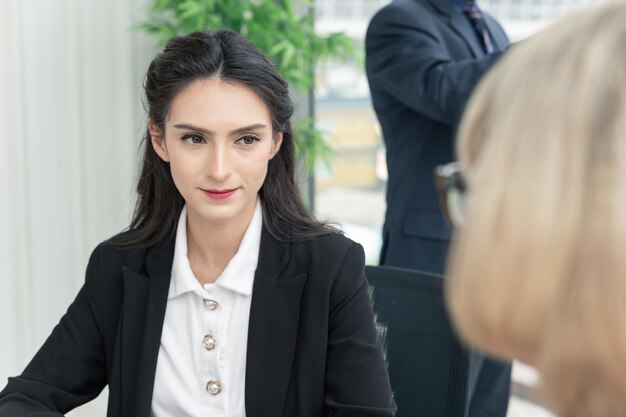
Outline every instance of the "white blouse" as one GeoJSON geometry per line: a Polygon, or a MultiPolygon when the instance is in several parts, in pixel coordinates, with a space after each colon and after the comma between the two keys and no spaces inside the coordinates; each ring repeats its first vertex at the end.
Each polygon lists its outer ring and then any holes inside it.
{"type": "Polygon", "coordinates": [[[262,225],[262,204],[257,200],[256,209],[238,250],[223,272],[213,284],[200,285],[193,273],[187,256],[186,207],[181,212],[177,230],[171,278],[156,371],[151,411],[151,417],[210,417],[214,416],[245,417],[245,377],[248,328],[253,282],[258,260],[262,225]]]}

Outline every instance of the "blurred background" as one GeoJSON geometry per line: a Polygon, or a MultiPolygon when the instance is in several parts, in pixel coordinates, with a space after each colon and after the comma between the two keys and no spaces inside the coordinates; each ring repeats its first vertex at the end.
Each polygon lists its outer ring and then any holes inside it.
{"type": "MultiPolygon", "coordinates": [[[[151,0],[0,0],[0,244],[0,387],[8,376],[19,374],[62,315],[80,287],[89,254],[95,245],[126,227],[132,213],[139,143],[146,125],[141,99],[143,74],[158,48],[158,38],[136,26],[147,18],[151,0]]],[[[365,247],[368,264],[377,262],[385,206],[384,195],[386,172],[383,141],[371,104],[362,62],[357,58],[330,61],[315,68],[315,89],[311,100],[301,100],[307,112],[314,111],[315,121],[331,150],[327,162],[317,161],[312,178],[303,180],[303,187],[317,215],[339,223],[346,233],[365,247]]],[[[479,6],[497,16],[513,41],[522,40],[567,11],[600,0],[481,0],[479,6]]],[[[387,0],[314,0],[316,33],[346,32],[361,48],[369,19],[387,0]]],[[[106,391],[97,401],[73,412],[70,416],[105,416],[106,391]]],[[[528,402],[511,408],[510,416],[548,415],[528,402]]],[[[515,377],[529,386],[536,381],[532,371],[518,370],[515,377]]]]}

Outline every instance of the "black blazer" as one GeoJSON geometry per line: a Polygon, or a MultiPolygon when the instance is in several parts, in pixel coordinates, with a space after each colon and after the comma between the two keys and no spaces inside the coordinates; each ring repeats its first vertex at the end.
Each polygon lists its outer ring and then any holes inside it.
{"type": "MultiPolygon", "coordinates": [[[[281,243],[263,230],[258,265],[255,275],[250,313],[245,390],[247,417],[393,416],[395,412],[386,368],[377,336],[363,272],[364,256],[361,246],[338,234],[301,242],[281,243]]],[[[56,417],[96,397],[105,385],[109,386],[108,417],[149,417],[158,354],[168,292],[175,240],[171,239],[146,251],[122,250],[104,242],[96,248],[89,261],[84,285],[60,322],[20,377],[10,378],[8,385],[0,394],[0,417],[36,416],[41,417],[56,417]]]]}
{"type": "MultiPolygon", "coordinates": [[[[435,166],[454,160],[453,143],[454,129],[466,101],[480,78],[496,61],[502,53],[485,54],[474,30],[465,16],[455,9],[451,0],[396,0],[379,11],[370,22],[366,36],[366,69],[374,107],[382,128],[386,148],[389,177],[387,187],[387,209],[383,232],[382,264],[442,273],[450,231],[442,216],[437,193],[432,180],[435,166]],[[445,243],[434,248],[421,246],[424,241],[445,243]]],[[[504,50],[508,44],[508,39],[496,20],[484,12],[485,23],[491,34],[497,50],[504,50]]]]}

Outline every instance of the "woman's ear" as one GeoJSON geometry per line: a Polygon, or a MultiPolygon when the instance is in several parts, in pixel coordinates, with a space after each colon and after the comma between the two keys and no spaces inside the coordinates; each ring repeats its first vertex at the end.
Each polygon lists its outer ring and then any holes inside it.
{"type": "Polygon", "coordinates": [[[273,140],[272,147],[270,153],[270,158],[268,159],[272,159],[278,152],[282,143],[283,137],[283,132],[278,132],[274,135],[273,140]]]}
{"type": "Polygon", "coordinates": [[[160,128],[151,120],[148,120],[148,129],[150,134],[150,138],[153,148],[162,160],[169,163],[169,156],[164,136],[162,133],[160,128]]]}

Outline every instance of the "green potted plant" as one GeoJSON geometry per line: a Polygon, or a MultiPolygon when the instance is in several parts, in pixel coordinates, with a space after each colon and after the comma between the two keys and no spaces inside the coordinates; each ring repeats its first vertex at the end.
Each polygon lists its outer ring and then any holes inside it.
{"type": "MultiPolygon", "coordinates": [[[[301,2],[297,5],[291,0],[152,0],[148,21],[140,23],[140,27],[157,36],[163,45],[174,35],[186,34],[203,29],[231,29],[245,36],[265,53],[294,90],[302,95],[311,96],[314,85],[314,65],[330,58],[342,59],[346,58],[357,59],[359,55],[352,39],[340,32],[322,36],[314,31],[314,14],[311,4],[301,2]],[[305,13],[296,13],[295,6],[299,6],[305,13]]],[[[304,165],[307,173],[312,173],[317,158],[327,159],[330,149],[321,132],[315,129],[312,116],[294,121],[294,126],[298,156],[304,165]]]]}

